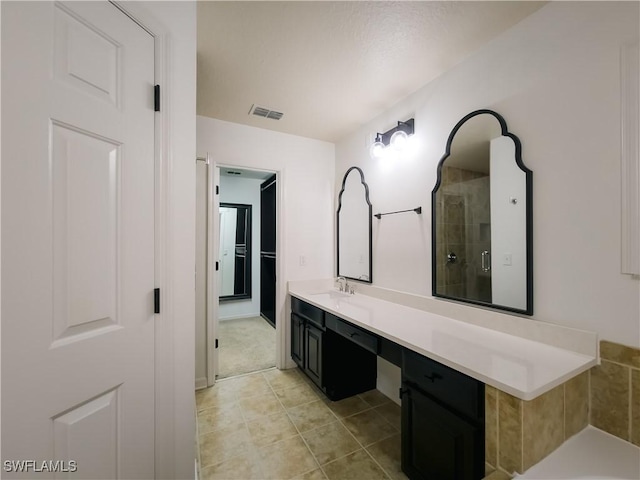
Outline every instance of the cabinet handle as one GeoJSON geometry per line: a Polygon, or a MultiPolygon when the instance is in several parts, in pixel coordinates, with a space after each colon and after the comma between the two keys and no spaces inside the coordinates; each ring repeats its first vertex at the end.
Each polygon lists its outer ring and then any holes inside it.
{"type": "Polygon", "coordinates": [[[430,375],[424,374],[424,377],[432,382],[435,382],[435,380],[444,378],[439,374],[434,372],[432,375],[430,375]]]}
{"type": "Polygon", "coordinates": [[[349,334],[349,337],[352,338],[355,336],[360,335],[356,332],[353,332],[349,334]]]}

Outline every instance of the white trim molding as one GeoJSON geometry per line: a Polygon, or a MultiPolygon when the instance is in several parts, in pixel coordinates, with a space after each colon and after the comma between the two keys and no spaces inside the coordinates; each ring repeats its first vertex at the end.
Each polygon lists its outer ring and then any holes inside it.
{"type": "Polygon", "coordinates": [[[108,0],[122,11],[154,37],[155,47],[155,83],[161,86],[161,110],[156,114],[155,137],[156,173],[156,287],[162,288],[161,313],[156,315],[155,346],[156,350],[155,369],[155,479],[191,478],[195,476],[193,460],[196,456],[194,442],[185,442],[185,438],[192,438],[195,433],[195,395],[193,389],[183,390],[186,383],[193,385],[193,381],[184,376],[184,356],[179,353],[187,346],[182,334],[184,320],[176,310],[177,287],[176,252],[181,249],[175,237],[176,181],[176,166],[174,162],[175,138],[180,129],[175,124],[174,97],[175,60],[173,56],[175,40],[172,28],[163,22],[154,4],[117,0],[108,0]]]}
{"type": "Polygon", "coordinates": [[[621,194],[621,270],[622,274],[640,275],[640,162],[639,158],[640,148],[639,141],[640,121],[640,45],[637,41],[635,43],[624,45],[621,50],[621,194]]]}

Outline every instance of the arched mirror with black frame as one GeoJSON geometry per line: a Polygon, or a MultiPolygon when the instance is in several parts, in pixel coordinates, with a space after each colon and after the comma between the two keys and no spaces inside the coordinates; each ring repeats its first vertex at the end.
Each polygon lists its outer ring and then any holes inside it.
{"type": "Polygon", "coordinates": [[[344,176],[338,199],[337,220],[336,228],[337,232],[337,275],[350,279],[368,283],[372,283],[372,205],[369,199],[369,188],[365,180],[364,173],[359,167],[353,166],[348,169],[344,176]]]}
{"type": "Polygon", "coordinates": [[[437,181],[432,193],[432,291],[434,296],[529,315],[533,314],[532,202],[532,172],[522,162],[520,139],[508,131],[504,117],[493,111],[484,109],[471,112],[459,121],[452,130],[447,141],[446,150],[437,167],[437,181]]]}
{"type": "Polygon", "coordinates": [[[220,222],[220,250],[219,254],[220,262],[220,292],[219,301],[226,301],[248,299],[252,297],[251,286],[252,258],[251,254],[252,244],[251,240],[252,218],[252,206],[247,204],[221,203],[219,208],[220,222]]]}

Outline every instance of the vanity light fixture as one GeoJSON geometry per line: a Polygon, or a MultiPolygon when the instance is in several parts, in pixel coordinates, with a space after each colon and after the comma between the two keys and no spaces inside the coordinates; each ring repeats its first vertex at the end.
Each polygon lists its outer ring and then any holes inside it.
{"type": "Polygon", "coordinates": [[[370,150],[370,154],[371,158],[375,159],[379,159],[383,157],[385,150],[385,146],[383,142],[382,144],[381,138],[381,134],[377,133],[375,142],[371,145],[370,150]]]}
{"type": "Polygon", "coordinates": [[[394,150],[401,151],[405,146],[409,136],[414,134],[414,119],[412,118],[404,122],[398,121],[396,126],[389,130],[383,133],[377,133],[374,142],[370,148],[370,156],[374,159],[379,159],[383,157],[387,147],[390,145],[394,150]]]}

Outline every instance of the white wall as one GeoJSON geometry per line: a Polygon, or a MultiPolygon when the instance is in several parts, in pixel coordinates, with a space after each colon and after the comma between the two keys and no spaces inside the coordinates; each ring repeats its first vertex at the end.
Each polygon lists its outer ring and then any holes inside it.
{"type": "Polygon", "coordinates": [[[336,145],[336,186],[340,185],[344,173],[352,164],[362,167],[369,185],[374,212],[423,207],[423,215],[407,214],[374,219],[373,279],[375,285],[425,295],[431,295],[431,260],[430,195],[436,179],[436,166],[444,151],[450,130],[463,115],[480,108],[491,108],[504,116],[511,132],[521,138],[523,161],[533,172],[534,318],[599,332],[601,338],[640,347],[640,289],[638,279],[620,273],[620,45],[638,38],[638,2],[551,2],[448,72],[410,96],[336,145]],[[385,166],[369,159],[366,140],[377,131],[384,131],[409,117],[415,117],[414,151],[385,166]]]}
{"type": "Polygon", "coordinates": [[[335,156],[334,145],[326,142],[271,131],[200,116],[197,116],[197,152],[201,157],[209,153],[214,162],[224,165],[279,172],[279,183],[283,195],[278,199],[280,211],[278,237],[278,253],[282,268],[278,273],[278,282],[281,287],[276,307],[278,317],[286,328],[285,333],[286,338],[284,356],[288,366],[295,366],[290,358],[289,331],[289,322],[286,316],[286,282],[293,280],[303,280],[332,277],[333,273],[333,248],[335,156]],[[304,256],[304,266],[300,260],[304,256]]]}
{"type": "Polygon", "coordinates": [[[220,202],[247,204],[252,205],[252,220],[251,239],[252,243],[251,254],[251,289],[252,295],[251,299],[229,301],[220,303],[218,314],[220,320],[253,316],[259,316],[260,312],[260,186],[264,180],[225,176],[220,176],[220,202]]]}

